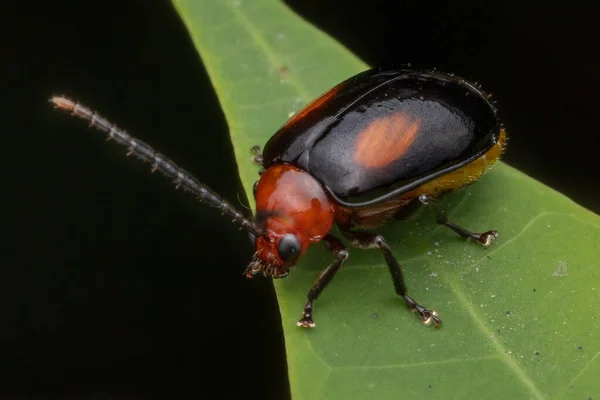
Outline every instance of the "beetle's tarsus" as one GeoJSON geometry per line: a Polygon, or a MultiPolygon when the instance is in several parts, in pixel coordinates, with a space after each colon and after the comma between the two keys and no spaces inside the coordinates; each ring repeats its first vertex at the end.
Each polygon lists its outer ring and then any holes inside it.
{"type": "Polygon", "coordinates": [[[431,325],[432,322],[435,322],[436,327],[441,325],[442,321],[438,316],[437,311],[427,309],[416,302],[413,298],[406,294],[402,296],[412,311],[418,314],[422,322],[426,325],[431,325]]]}
{"type": "Polygon", "coordinates": [[[298,321],[296,325],[299,327],[306,328],[314,328],[316,325],[312,318],[310,314],[309,314],[305,313],[303,313],[303,317],[298,321]]]}
{"type": "Polygon", "coordinates": [[[312,318],[312,302],[310,299],[306,304],[303,311],[302,316],[302,318],[297,322],[297,326],[299,327],[308,328],[313,328],[316,326],[315,323],[312,318]]]}
{"type": "Polygon", "coordinates": [[[438,317],[436,312],[432,310],[425,310],[425,311],[421,316],[420,314],[423,323],[428,326],[433,322],[435,322],[435,327],[440,326],[442,321],[438,317]]]}
{"type": "Polygon", "coordinates": [[[256,155],[253,157],[253,161],[258,164],[262,166],[263,160],[262,150],[261,150],[260,146],[256,145],[251,148],[251,152],[252,152],[256,155]]]}
{"type": "Polygon", "coordinates": [[[499,235],[497,231],[496,230],[492,230],[482,233],[473,233],[471,237],[474,240],[486,248],[491,244],[493,240],[497,238],[499,235]]]}

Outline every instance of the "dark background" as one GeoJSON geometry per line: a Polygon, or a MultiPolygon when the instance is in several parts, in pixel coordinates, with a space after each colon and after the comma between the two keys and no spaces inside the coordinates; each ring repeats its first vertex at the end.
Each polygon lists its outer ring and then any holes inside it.
{"type": "MultiPolygon", "coordinates": [[[[2,146],[2,241],[0,256],[0,398],[33,398],[140,399],[154,397],[187,398],[213,392],[212,397],[287,398],[287,381],[279,316],[270,282],[263,279],[246,280],[241,274],[251,252],[246,236],[216,212],[173,190],[169,181],[149,174],[147,166],[124,157],[124,150],[87,130],[85,124],[54,112],[46,100],[56,92],[79,98],[161,150],[232,202],[241,194],[225,121],[208,78],[180,20],[168,2],[143,0],[90,2],[67,0],[59,2],[34,1],[0,6],[0,70],[2,146]]],[[[466,1],[447,3],[372,0],[351,5],[348,1],[291,0],[287,3],[303,16],[336,38],[371,65],[386,65],[411,62],[450,71],[479,82],[494,95],[511,140],[504,160],[589,208],[600,213],[598,108],[600,91],[597,12],[592,2],[568,4],[466,1]]]]}

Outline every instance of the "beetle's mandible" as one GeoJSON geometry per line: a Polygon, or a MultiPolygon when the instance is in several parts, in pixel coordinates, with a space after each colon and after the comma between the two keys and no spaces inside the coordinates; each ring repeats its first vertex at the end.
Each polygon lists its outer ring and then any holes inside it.
{"type": "Polygon", "coordinates": [[[58,108],[71,112],[107,134],[109,138],[127,147],[132,154],[145,161],[203,202],[220,210],[249,232],[256,250],[244,272],[249,278],[259,273],[272,278],[284,278],[313,243],[322,242],[334,254],[334,260],[322,273],[309,291],[298,326],[314,328],[313,303],[348,258],[348,253],[342,241],[329,233],[334,223],[353,247],[380,249],[389,269],[396,292],[419,317],[423,323],[440,325],[441,321],[436,312],[421,305],[409,295],[400,265],[384,237],[370,230],[391,219],[403,219],[424,204],[435,209],[437,223],[445,225],[461,236],[486,247],[499,235],[495,230],[475,234],[451,222],[437,200],[443,194],[460,189],[476,181],[496,163],[505,149],[506,135],[494,106],[478,87],[456,76],[428,70],[397,69],[391,70],[370,69],[342,82],[312,102],[290,119],[271,137],[262,150],[257,146],[253,147],[254,159],[261,167],[254,189],[257,216],[249,220],[234,207],[173,162],[142,141],[133,137],[90,109],[61,96],[52,97],[50,101],[58,108]]]}

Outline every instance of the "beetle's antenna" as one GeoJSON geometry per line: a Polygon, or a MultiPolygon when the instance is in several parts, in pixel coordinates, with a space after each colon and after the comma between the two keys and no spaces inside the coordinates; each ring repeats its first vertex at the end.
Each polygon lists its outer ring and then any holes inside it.
{"type": "Polygon", "coordinates": [[[202,184],[192,175],[176,165],[173,161],[156,151],[146,143],[133,137],[87,107],[60,96],[54,96],[49,100],[58,108],[70,112],[74,116],[89,121],[90,127],[94,126],[108,135],[108,139],[112,139],[129,149],[128,155],[133,155],[145,162],[152,163],[152,172],[158,170],[173,181],[177,188],[181,187],[196,196],[198,200],[220,210],[222,214],[230,217],[243,228],[251,232],[256,236],[260,236],[264,234],[263,230],[258,228],[253,221],[247,219],[229,203],[214,192],[207,186],[202,184]]]}

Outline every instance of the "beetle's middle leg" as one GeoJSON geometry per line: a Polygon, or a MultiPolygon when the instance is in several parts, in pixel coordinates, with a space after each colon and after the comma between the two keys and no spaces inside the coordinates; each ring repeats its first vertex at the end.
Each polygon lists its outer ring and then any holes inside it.
{"type": "Polygon", "coordinates": [[[446,213],[438,201],[425,195],[419,196],[419,200],[422,204],[430,206],[433,208],[436,215],[436,223],[446,226],[454,231],[464,238],[473,240],[485,247],[490,245],[492,240],[498,237],[498,233],[496,230],[492,230],[481,233],[477,233],[471,232],[449,221],[446,213]]]}
{"type": "Polygon", "coordinates": [[[410,308],[419,315],[423,323],[427,325],[434,321],[438,326],[442,322],[435,311],[427,309],[423,306],[417,303],[412,297],[408,295],[406,285],[401,268],[391,249],[382,236],[375,233],[360,231],[353,231],[341,230],[342,234],[356,247],[366,249],[375,248],[379,248],[383,253],[392,278],[396,293],[403,298],[410,308]]]}

